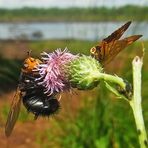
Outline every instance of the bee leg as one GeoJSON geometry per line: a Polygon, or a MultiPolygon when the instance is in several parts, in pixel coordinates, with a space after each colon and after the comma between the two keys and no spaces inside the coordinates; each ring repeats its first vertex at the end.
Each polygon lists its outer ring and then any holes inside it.
{"type": "Polygon", "coordinates": [[[60,101],[62,97],[61,94],[58,99],[58,101],[60,101]]]}
{"type": "Polygon", "coordinates": [[[37,120],[38,118],[38,114],[36,114],[35,113],[34,120],[37,120]]]}

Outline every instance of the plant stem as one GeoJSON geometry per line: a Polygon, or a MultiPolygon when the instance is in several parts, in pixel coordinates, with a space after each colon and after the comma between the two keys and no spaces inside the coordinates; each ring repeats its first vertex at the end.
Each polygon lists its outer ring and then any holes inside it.
{"type": "Polygon", "coordinates": [[[112,82],[110,83],[118,84],[121,88],[125,89],[126,85],[122,78],[121,78],[117,76],[110,75],[108,74],[103,73],[99,74],[100,79],[102,79],[107,82],[112,82]]]}
{"type": "Polygon", "coordinates": [[[134,91],[133,89],[133,94],[132,98],[129,99],[124,96],[118,92],[115,88],[108,84],[107,82],[111,82],[117,84],[124,89],[125,89],[126,85],[123,80],[123,79],[116,76],[112,76],[107,74],[101,74],[100,77],[104,80],[105,80],[106,87],[112,92],[119,97],[124,99],[129,102],[130,105],[133,111],[134,119],[135,119],[136,127],[138,132],[138,136],[139,140],[140,148],[147,148],[148,146],[148,141],[145,127],[144,122],[142,111],[142,107],[141,102],[142,98],[141,97],[141,71],[143,62],[141,61],[143,60],[138,57],[135,57],[133,61],[133,85],[134,91]]]}
{"type": "Polygon", "coordinates": [[[133,66],[133,83],[134,91],[133,98],[129,101],[131,108],[132,106],[133,113],[135,120],[136,125],[138,133],[139,140],[140,146],[140,148],[147,148],[148,146],[148,142],[145,128],[143,116],[142,112],[141,99],[142,101],[141,94],[141,75],[142,63],[143,65],[142,59],[138,58],[140,57],[135,57],[132,64],[133,66]]]}

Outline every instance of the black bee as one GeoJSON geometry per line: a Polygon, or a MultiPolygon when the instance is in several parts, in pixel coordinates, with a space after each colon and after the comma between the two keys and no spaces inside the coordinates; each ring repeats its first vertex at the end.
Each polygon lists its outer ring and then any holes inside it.
{"type": "Polygon", "coordinates": [[[28,112],[32,112],[35,116],[35,120],[38,116],[49,116],[57,112],[60,106],[59,102],[54,95],[50,96],[44,93],[44,87],[40,85],[37,84],[37,81],[35,81],[36,77],[37,79],[39,75],[37,71],[34,71],[34,70],[41,61],[37,59],[31,58],[33,57],[28,57],[24,62],[23,68],[21,69],[21,73],[18,86],[16,92],[16,93],[12,101],[11,107],[8,116],[5,128],[5,133],[7,137],[10,136],[11,133],[13,129],[19,115],[20,108],[21,104],[21,99],[28,112]]]}

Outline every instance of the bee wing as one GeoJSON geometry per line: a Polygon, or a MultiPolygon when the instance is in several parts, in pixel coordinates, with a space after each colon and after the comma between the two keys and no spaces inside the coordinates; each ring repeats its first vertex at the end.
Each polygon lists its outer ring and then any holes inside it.
{"type": "Polygon", "coordinates": [[[11,105],[11,106],[8,116],[7,121],[5,127],[5,134],[8,138],[9,137],[11,133],[18,118],[20,110],[21,102],[21,91],[18,89],[20,88],[18,88],[14,97],[13,98],[11,105]]]}
{"type": "Polygon", "coordinates": [[[118,40],[128,28],[130,26],[131,22],[132,21],[130,21],[126,23],[115,31],[110,35],[106,38],[102,40],[108,43],[112,42],[113,41],[118,40]]]}
{"type": "Polygon", "coordinates": [[[143,36],[141,35],[136,35],[132,36],[125,38],[121,40],[117,40],[109,43],[104,42],[104,43],[102,42],[101,48],[100,50],[102,59],[100,59],[100,62],[104,65],[105,65],[111,61],[117,54],[129,45],[136,41],[137,40],[141,37],[143,36]]]}

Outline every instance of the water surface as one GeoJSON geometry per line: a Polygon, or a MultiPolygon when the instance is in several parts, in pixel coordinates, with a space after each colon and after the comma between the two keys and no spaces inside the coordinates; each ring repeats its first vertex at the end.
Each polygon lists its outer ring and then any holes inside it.
{"type": "MultiPolygon", "coordinates": [[[[72,39],[91,40],[99,40],[111,34],[114,30],[118,28],[126,22],[77,22],[73,22],[69,23],[65,22],[57,23],[46,22],[40,23],[35,22],[33,23],[0,23],[0,38],[1,40],[14,39],[19,39],[38,40],[61,39],[72,39]]],[[[142,34],[144,40],[148,39],[148,23],[146,22],[138,23],[134,22],[136,23],[132,23],[128,30],[126,31],[125,35],[127,36],[135,34],[142,34]]]]}

